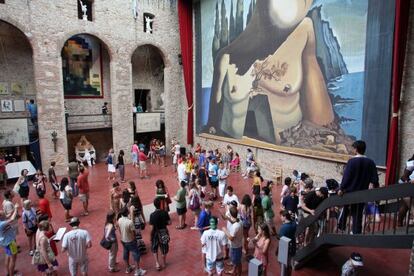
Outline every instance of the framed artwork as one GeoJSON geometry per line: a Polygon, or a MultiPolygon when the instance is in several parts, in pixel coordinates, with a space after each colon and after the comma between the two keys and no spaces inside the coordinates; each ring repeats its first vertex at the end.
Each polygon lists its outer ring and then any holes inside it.
{"type": "Polygon", "coordinates": [[[19,82],[12,82],[11,85],[11,94],[15,96],[22,96],[24,93],[25,88],[23,83],[19,82]]]}
{"type": "Polygon", "coordinates": [[[9,93],[8,88],[8,83],[6,82],[0,82],[0,95],[7,95],[9,93]]]}
{"type": "Polygon", "coordinates": [[[13,112],[13,101],[11,100],[1,100],[1,111],[4,112],[13,112]]]}
{"type": "Polygon", "coordinates": [[[62,50],[62,64],[63,76],[64,94],[65,98],[103,98],[102,69],[101,42],[94,37],[87,35],[76,35],[67,40],[62,50]]]}
{"type": "Polygon", "coordinates": [[[13,101],[14,107],[14,111],[17,112],[24,112],[26,110],[25,105],[25,101],[23,100],[15,100],[13,101]]]}
{"type": "Polygon", "coordinates": [[[300,0],[271,0],[204,0],[195,4],[195,16],[196,32],[201,33],[196,38],[196,95],[195,99],[196,133],[202,137],[309,157],[345,162],[352,153],[352,143],[359,138],[367,142],[367,155],[374,159],[377,165],[385,167],[387,144],[391,87],[395,0],[386,1],[300,0]]]}

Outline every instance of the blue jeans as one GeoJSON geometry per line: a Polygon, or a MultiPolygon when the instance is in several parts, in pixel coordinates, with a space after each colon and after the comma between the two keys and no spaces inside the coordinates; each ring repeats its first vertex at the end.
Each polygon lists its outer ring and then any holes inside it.
{"type": "Polygon", "coordinates": [[[77,180],[76,178],[70,178],[70,185],[72,189],[72,191],[73,197],[77,197],[79,193],[79,189],[78,188],[75,184],[77,180]]]}
{"type": "Polygon", "coordinates": [[[128,262],[129,260],[129,254],[131,251],[134,260],[135,262],[139,262],[140,258],[140,254],[137,242],[138,241],[134,240],[130,242],[122,242],[123,248],[123,260],[128,262]]]}

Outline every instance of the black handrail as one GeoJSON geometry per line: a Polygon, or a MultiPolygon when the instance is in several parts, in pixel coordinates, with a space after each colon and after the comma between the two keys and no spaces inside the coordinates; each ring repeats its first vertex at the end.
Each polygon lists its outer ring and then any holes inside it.
{"type": "Polygon", "coordinates": [[[80,117],[95,116],[104,116],[113,115],[110,113],[105,114],[99,113],[97,114],[68,114],[68,117],[80,117]]]}
{"type": "Polygon", "coordinates": [[[374,189],[358,191],[349,193],[345,193],[343,196],[339,196],[335,195],[330,197],[326,199],[319,205],[315,211],[315,215],[311,215],[306,218],[302,219],[299,224],[296,232],[296,236],[301,235],[306,229],[317,221],[324,212],[333,207],[348,205],[352,204],[372,202],[387,200],[390,200],[408,197],[414,197],[414,185],[409,183],[404,184],[397,184],[386,187],[383,187],[374,189]]]}

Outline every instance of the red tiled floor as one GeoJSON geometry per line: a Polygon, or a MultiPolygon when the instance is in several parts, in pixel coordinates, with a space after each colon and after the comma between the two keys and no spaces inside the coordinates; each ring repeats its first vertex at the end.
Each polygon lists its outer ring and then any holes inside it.
{"type": "MultiPolygon", "coordinates": [[[[369,249],[335,248],[323,252],[304,268],[298,271],[294,271],[292,275],[338,275],[341,266],[353,250],[358,250],[364,257],[366,265],[362,271],[362,275],[407,275],[409,260],[409,250],[387,250],[369,249]],[[384,265],[378,265],[385,260],[384,265]]],[[[90,215],[85,218],[80,216],[81,228],[86,229],[90,232],[93,240],[93,247],[89,250],[90,268],[90,275],[113,275],[107,272],[107,251],[98,246],[103,233],[103,225],[106,213],[109,207],[108,192],[111,185],[107,180],[106,168],[105,164],[99,164],[91,169],[89,179],[91,186],[90,215]]],[[[147,275],[205,275],[202,271],[199,232],[190,230],[189,227],[180,231],[173,228],[177,223],[177,214],[172,214],[172,225],[169,229],[171,235],[170,252],[167,258],[168,267],[160,272],[155,270],[152,254],[143,255],[141,263],[143,268],[147,270],[147,275]]],[[[144,205],[151,203],[155,192],[154,184],[157,179],[163,179],[172,195],[179,187],[171,166],[161,168],[156,165],[149,165],[150,179],[142,180],[138,179],[136,171],[129,165],[126,169],[126,179],[136,181],[139,194],[144,205]]],[[[18,257],[16,268],[25,275],[37,275],[28,253],[28,242],[22,230],[17,240],[23,251],[18,257]]],[[[235,189],[236,194],[241,198],[246,193],[250,192],[250,180],[243,180],[238,173],[232,173],[228,181],[235,189]]],[[[63,226],[70,227],[63,221],[63,209],[59,201],[50,198],[53,215],[53,224],[56,229],[63,226]]],[[[278,242],[273,238],[271,246],[269,275],[280,275],[279,267],[274,253],[278,242]]],[[[67,267],[67,256],[61,253],[58,257],[59,264],[59,275],[69,275],[67,267]]],[[[76,199],[73,204],[72,215],[79,216],[81,211],[81,203],[76,199]]],[[[121,245],[117,255],[121,270],[120,275],[124,274],[124,265],[122,261],[122,250],[121,245]]],[[[279,200],[280,186],[274,189],[275,206],[279,209],[279,200]]],[[[0,274],[4,274],[4,254],[0,254],[0,274]]],[[[144,230],[143,235],[145,241],[149,246],[149,227],[144,230]]],[[[188,213],[187,224],[191,224],[193,220],[192,215],[188,213]]],[[[247,276],[247,263],[243,264],[243,274],[247,276]]],[[[31,199],[36,202],[35,196],[32,188],[31,199]]],[[[215,206],[213,213],[218,214],[219,207],[215,206]]]]}

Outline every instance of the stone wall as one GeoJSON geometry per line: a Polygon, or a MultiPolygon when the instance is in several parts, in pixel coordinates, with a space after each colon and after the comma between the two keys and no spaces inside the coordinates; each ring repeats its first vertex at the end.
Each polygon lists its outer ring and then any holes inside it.
{"type": "MultiPolygon", "coordinates": [[[[95,1],[93,11],[93,22],[79,20],[77,16],[77,1],[58,0],[52,1],[48,0],[26,1],[18,1],[8,1],[0,8],[0,20],[10,23],[23,32],[29,40],[33,50],[33,61],[36,96],[38,104],[39,122],[39,135],[43,166],[46,167],[52,159],[57,162],[57,172],[61,174],[65,173],[68,159],[67,140],[64,116],[64,99],[63,95],[61,49],[68,38],[77,34],[90,34],[100,39],[107,47],[109,60],[108,89],[111,101],[113,128],[113,145],[116,152],[122,149],[126,150],[126,159],[130,159],[129,152],[130,146],[133,142],[133,122],[131,114],[131,104],[133,100],[132,72],[131,57],[138,46],[149,44],[157,47],[162,54],[165,64],[164,77],[165,83],[164,87],[166,100],[169,104],[165,107],[166,117],[166,134],[167,142],[174,136],[183,141],[185,136],[186,114],[185,94],[182,79],[182,69],[178,62],[179,46],[178,19],[176,5],[170,6],[169,0],[152,1],[138,0],[139,15],[137,19],[133,17],[130,1],[95,1]],[[143,12],[155,14],[154,30],[152,34],[143,33],[143,12]],[[50,134],[54,131],[58,132],[57,152],[54,152],[50,134]]],[[[81,104],[76,100],[68,101],[68,107],[73,111],[84,103],[88,106],[92,106],[94,111],[100,109],[102,99],[91,102],[86,100],[81,104]]]]}
{"type": "MultiPolygon", "coordinates": [[[[11,25],[0,21],[0,83],[7,86],[8,90],[8,93],[4,95],[0,95],[0,100],[18,100],[35,99],[35,91],[34,72],[32,56],[32,50],[30,44],[24,34],[11,25]],[[11,87],[13,83],[18,83],[23,86],[23,90],[21,94],[13,93],[11,87]]],[[[9,117],[18,117],[27,116],[26,112],[2,112],[0,108],[0,118],[9,117]]]]}
{"type": "Polygon", "coordinates": [[[406,162],[414,153],[414,82],[414,1],[411,1],[410,15],[410,19],[407,43],[406,56],[404,69],[403,86],[402,90],[400,116],[400,146],[399,150],[400,154],[400,172],[402,172],[406,162]]]}
{"type": "Polygon", "coordinates": [[[150,112],[159,109],[160,104],[159,103],[160,94],[164,93],[164,69],[163,71],[164,63],[162,57],[156,48],[148,45],[144,45],[138,48],[137,48],[132,57],[132,76],[133,90],[138,89],[146,89],[150,90],[149,97],[151,99],[147,99],[147,110],[150,112]]]}

